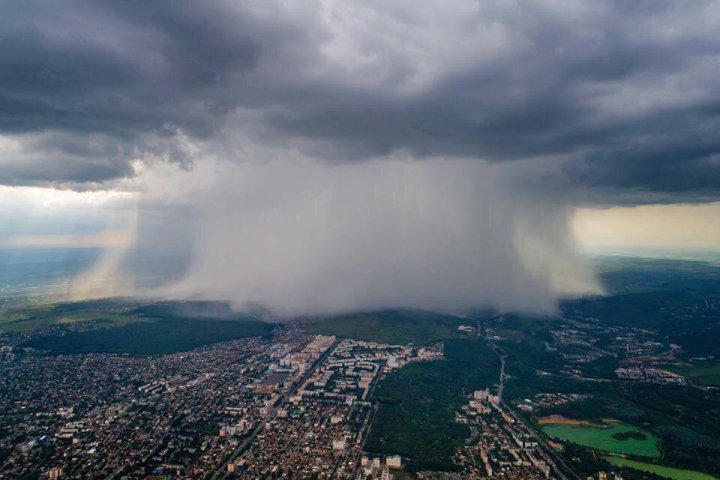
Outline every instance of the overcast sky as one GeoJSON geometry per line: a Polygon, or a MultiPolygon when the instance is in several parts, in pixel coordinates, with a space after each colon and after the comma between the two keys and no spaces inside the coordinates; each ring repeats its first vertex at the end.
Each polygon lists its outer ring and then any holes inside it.
{"type": "Polygon", "coordinates": [[[577,190],[579,200],[601,203],[712,200],[720,191],[719,135],[720,3],[701,1],[442,1],[285,2],[185,1],[128,2],[65,0],[56,2],[2,0],[0,26],[0,181],[9,185],[75,185],[77,189],[134,175],[133,160],[191,162],[198,151],[242,158],[244,140],[293,150],[334,163],[355,162],[402,152],[417,158],[432,156],[470,157],[490,162],[537,161],[547,168],[540,187],[577,190]]]}
{"type": "MultiPolygon", "coordinates": [[[[416,1],[170,1],[0,0],[0,193],[4,243],[51,243],[77,235],[83,242],[115,245],[130,241],[163,245],[166,240],[151,224],[184,225],[185,231],[214,227],[232,209],[243,223],[253,212],[282,209],[310,197],[308,210],[296,211],[293,218],[317,218],[322,201],[334,204],[324,223],[349,214],[344,205],[365,222],[377,223],[369,208],[396,212],[379,230],[415,215],[423,202],[422,215],[442,215],[446,209],[463,211],[464,225],[488,222],[488,207],[507,212],[509,231],[540,239],[547,224],[562,225],[563,245],[573,251],[576,240],[599,244],[661,241],[669,226],[662,206],[638,210],[643,205],[709,204],[720,198],[720,1],[526,1],[474,0],[416,1]],[[542,204],[547,223],[529,221],[527,213],[542,204]],[[399,209],[397,191],[411,192],[414,204],[399,209]],[[61,213],[37,206],[66,201],[61,213]],[[622,226],[647,222],[643,235],[622,226]],[[474,188],[448,174],[477,178],[474,188]],[[346,189],[363,191],[347,197],[335,186],[348,184],[346,189]]],[[[717,228],[702,229],[719,209],[712,205],[682,211],[692,235],[674,236],[667,242],[708,245],[720,237],[717,228]]],[[[289,210],[249,229],[278,236],[289,210]]],[[[202,240],[205,250],[240,234],[232,229],[202,240]]],[[[352,247],[375,259],[379,246],[366,242],[352,247]]],[[[347,247],[347,239],[329,231],[323,241],[347,247]]],[[[424,256],[449,248],[440,242],[417,254],[424,256]]],[[[425,236],[424,219],[406,230],[425,236]]],[[[464,259],[471,253],[453,244],[464,259]]],[[[462,234],[479,235],[475,225],[462,234]]]]}

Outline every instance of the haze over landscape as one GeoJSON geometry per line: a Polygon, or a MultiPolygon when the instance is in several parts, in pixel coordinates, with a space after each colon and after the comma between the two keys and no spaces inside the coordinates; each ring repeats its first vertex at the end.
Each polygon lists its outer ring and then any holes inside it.
{"type": "MultiPolygon", "coordinates": [[[[554,3],[453,2],[424,6],[320,2],[315,6],[270,2],[155,3],[151,5],[74,2],[7,2],[3,5],[0,151],[3,215],[2,244],[16,246],[90,246],[115,250],[77,281],[110,276],[124,279],[93,295],[136,293],[133,252],[161,252],[183,259],[186,267],[180,282],[168,284],[164,294],[258,302],[284,313],[306,313],[396,306],[459,309],[486,304],[503,309],[547,311],[559,295],[601,292],[602,287],[577,257],[578,242],[676,244],[668,220],[674,204],[716,201],[720,182],[716,137],[706,134],[717,128],[717,4],[702,2],[679,5],[576,2],[554,3]],[[637,221],[630,217],[634,205],[660,204],[637,221]],[[626,227],[643,231],[624,238],[626,227]]],[[[717,203],[686,208],[685,223],[702,225],[700,246],[717,246],[717,203]]],[[[74,289],[76,298],[92,293],[82,285],[74,289]]]]}

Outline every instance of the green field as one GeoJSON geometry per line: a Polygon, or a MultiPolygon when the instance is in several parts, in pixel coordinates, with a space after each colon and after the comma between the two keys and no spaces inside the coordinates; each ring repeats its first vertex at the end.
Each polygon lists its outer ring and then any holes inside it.
{"type": "Polygon", "coordinates": [[[689,378],[694,383],[698,385],[715,386],[720,386],[720,361],[705,361],[691,364],[672,366],[667,368],[670,370],[689,378]]]}
{"type": "Polygon", "coordinates": [[[613,423],[605,427],[601,427],[549,424],[542,427],[543,432],[549,436],[563,441],[567,441],[599,450],[613,453],[634,455],[652,458],[660,458],[657,438],[649,432],[624,423],[613,423]],[[628,432],[637,432],[645,435],[646,439],[639,439],[629,438],[622,441],[612,436],[628,432]]]}
{"type": "Polygon", "coordinates": [[[343,338],[391,344],[428,344],[441,340],[457,338],[469,338],[468,334],[457,330],[459,325],[472,325],[474,322],[453,316],[418,310],[385,310],[385,311],[350,314],[323,318],[308,325],[308,330],[315,333],[337,336],[343,338]]]}
{"type": "Polygon", "coordinates": [[[616,466],[630,468],[651,473],[663,477],[675,480],[718,480],[718,478],[704,473],[695,471],[675,468],[665,466],[642,462],[616,457],[606,457],[605,460],[616,466]]]}
{"type": "Polygon", "coordinates": [[[103,299],[74,302],[64,302],[8,308],[0,310],[0,330],[15,333],[29,333],[47,327],[55,325],[69,326],[74,325],[83,328],[99,322],[106,326],[121,326],[143,320],[142,316],[128,310],[128,307],[134,305],[121,299],[103,299]]]}

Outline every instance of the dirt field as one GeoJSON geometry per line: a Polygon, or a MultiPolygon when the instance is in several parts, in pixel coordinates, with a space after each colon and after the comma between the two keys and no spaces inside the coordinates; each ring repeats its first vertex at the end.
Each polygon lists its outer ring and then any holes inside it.
{"type": "MultiPolygon", "coordinates": [[[[608,425],[593,422],[586,420],[580,420],[567,418],[560,415],[550,415],[538,419],[538,423],[541,425],[560,425],[583,426],[589,426],[593,427],[602,428],[606,427],[608,425]]],[[[610,422],[614,422],[611,419],[610,422]]]]}

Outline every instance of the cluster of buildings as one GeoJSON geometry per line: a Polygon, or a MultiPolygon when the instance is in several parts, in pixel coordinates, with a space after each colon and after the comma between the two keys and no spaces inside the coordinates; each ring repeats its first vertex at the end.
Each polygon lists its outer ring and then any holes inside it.
{"type": "Polygon", "coordinates": [[[687,385],[687,380],[682,376],[664,369],[644,366],[625,367],[616,368],[615,373],[620,380],[625,380],[663,384],[682,385],[687,385]]]}
{"type": "Polygon", "coordinates": [[[627,357],[652,356],[662,353],[665,349],[665,343],[657,341],[657,332],[649,329],[615,327],[617,334],[612,337],[610,341],[610,348],[615,351],[622,354],[627,357]]]}
{"type": "MultiPolygon", "coordinates": [[[[552,341],[546,342],[546,349],[557,353],[572,366],[567,366],[562,372],[572,376],[581,377],[598,375],[599,372],[591,370],[589,374],[585,367],[592,367],[591,363],[603,357],[615,357],[618,368],[614,369],[615,377],[622,380],[680,385],[688,385],[687,380],[682,376],[658,367],[664,365],[674,363],[682,350],[681,346],[663,341],[657,331],[651,329],[602,324],[592,319],[576,320],[565,318],[563,323],[556,329],[551,331],[552,341]]],[[[603,373],[606,380],[612,378],[613,368],[603,373]]]]}
{"type": "Polygon", "coordinates": [[[530,398],[529,398],[516,402],[516,406],[521,410],[525,412],[532,412],[536,410],[544,410],[568,403],[583,400],[588,398],[592,395],[587,394],[569,393],[539,393],[530,398]]]}
{"type": "Polygon", "coordinates": [[[333,337],[313,335],[291,329],[278,330],[271,341],[254,338],[220,343],[177,354],[136,358],[123,355],[99,354],[40,356],[25,352],[15,356],[11,345],[0,351],[0,480],[32,477],[44,480],[83,478],[136,479],[152,477],[175,478],[253,478],[284,475],[288,478],[392,478],[391,470],[402,465],[400,457],[374,459],[362,458],[362,446],[375,410],[369,399],[378,380],[409,362],[442,358],[442,347],[395,346],[348,340],[338,341],[333,337]]]}
{"type": "Polygon", "coordinates": [[[603,324],[595,319],[590,318],[578,319],[564,318],[562,324],[556,329],[551,331],[552,341],[547,344],[548,350],[557,351],[567,360],[579,363],[587,363],[603,356],[623,357],[628,358],[642,356],[657,355],[667,350],[664,343],[659,341],[657,331],[650,329],[603,324]]]}
{"type": "MultiPolygon", "coordinates": [[[[215,471],[267,415],[267,397],[256,392],[257,386],[272,373],[269,369],[273,362],[268,342],[257,339],[244,339],[214,345],[183,353],[145,358],[100,354],[46,357],[23,355],[0,366],[0,479],[12,479],[30,476],[42,478],[145,478],[152,476],[200,478],[215,471]]],[[[296,335],[291,348],[301,349],[312,337],[296,335]]]]}
{"type": "Polygon", "coordinates": [[[559,329],[551,331],[552,342],[545,345],[549,351],[559,352],[561,357],[568,362],[581,364],[592,362],[606,355],[616,355],[595,346],[599,339],[593,334],[592,329],[599,328],[593,324],[590,329],[584,328],[573,328],[579,325],[575,322],[570,322],[559,329]]]}
{"type": "Polygon", "coordinates": [[[342,404],[307,401],[281,407],[274,418],[266,420],[261,430],[246,451],[235,460],[227,463],[227,473],[234,478],[250,479],[274,477],[297,478],[347,478],[354,466],[355,454],[359,452],[356,445],[365,416],[362,411],[353,415],[350,406],[342,404]]]}
{"type": "Polygon", "coordinates": [[[357,479],[393,480],[395,476],[392,472],[403,468],[403,462],[401,456],[397,455],[392,455],[384,457],[370,457],[365,455],[361,457],[360,465],[360,469],[357,479]]]}
{"type": "MultiPolygon", "coordinates": [[[[400,458],[390,457],[381,462],[362,457],[362,446],[374,412],[374,407],[369,401],[370,395],[378,380],[388,373],[412,361],[439,358],[442,354],[439,349],[395,346],[349,340],[334,343],[334,338],[319,337],[312,345],[317,345],[316,360],[311,369],[307,370],[298,386],[276,405],[276,414],[271,418],[266,418],[255,438],[243,452],[228,463],[226,475],[232,478],[247,479],[275,477],[292,478],[380,478],[391,480],[390,468],[401,463],[400,458]]],[[[278,360],[275,373],[285,373],[285,369],[293,369],[299,356],[289,353],[278,360]]]]}
{"type": "Polygon", "coordinates": [[[609,473],[604,471],[599,471],[595,476],[591,476],[587,477],[587,480],[623,480],[623,477],[618,473],[613,472],[609,473]]]}
{"type": "Polygon", "coordinates": [[[470,427],[471,435],[464,445],[457,448],[454,461],[462,470],[463,478],[494,478],[511,480],[520,479],[543,479],[550,478],[554,470],[554,466],[532,432],[509,412],[505,411],[497,395],[494,395],[487,390],[475,391],[467,403],[456,415],[456,420],[470,427]]]}

